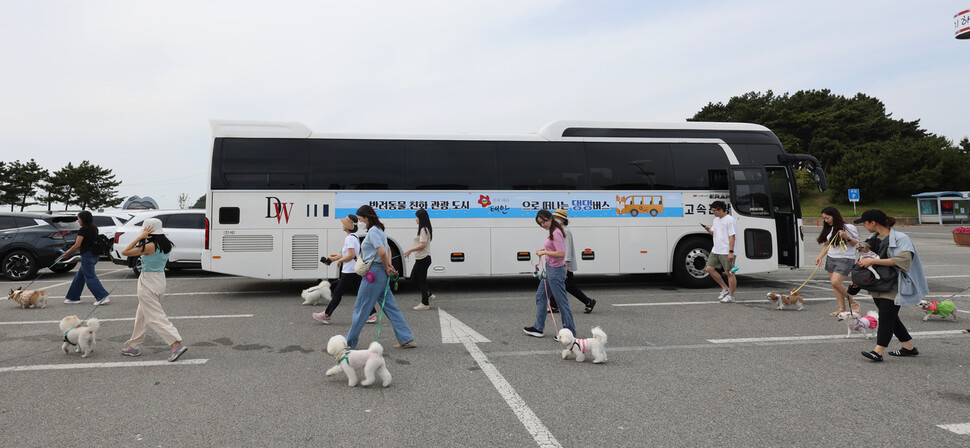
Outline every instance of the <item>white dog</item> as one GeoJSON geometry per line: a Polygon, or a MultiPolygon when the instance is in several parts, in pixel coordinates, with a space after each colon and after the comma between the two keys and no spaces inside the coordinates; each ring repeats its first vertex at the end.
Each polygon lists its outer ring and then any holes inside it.
{"type": "Polygon", "coordinates": [[[383,388],[389,386],[392,379],[383,358],[383,347],[377,342],[372,342],[367,350],[350,350],[347,346],[347,341],[343,335],[335,335],[328,341],[327,352],[336,358],[337,364],[326,372],[326,376],[332,376],[342,371],[348,376],[348,385],[352,387],[356,385],[358,379],[354,369],[363,367],[365,379],[359,383],[363,386],[369,386],[375,382],[375,373],[381,375],[383,388]]]}
{"type": "Polygon", "coordinates": [[[75,352],[83,352],[82,358],[86,357],[94,351],[96,340],[95,335],[100,326],[99,321],[95,318],[89,319],[86,326],[78,327],[80,321],[76,315],[68,316],[61,320],[59,326],[61,331],[64,332],[63,337],[62,350],[66,355],[68,352],[68,346],[72,345],[76,346],[75,352]]]}
{"type": "Polygon", "coordinates": [[[851,336],[852,331],[862,331],[865,335],[865,339],[870,339],[872,335],[869,333],[874,333],[878,325],[878,311],[870,311],[864,316],[860,314],[849,311],[843,311],[837,315],[837,320],[845,320],[847,325],[847,332],[846,339],[851,336]]]}
{"type": "Polygon", "coordinates": [[[605,348],[607,341],[607,335],[599,326],[592,329],[593,338],[575,339],[572,333],[569,329],[565,329],[560,330],[557,340],[567,347],[562,353],[562,358],[567,359],[572,353],[578,362],[583,362],[586,358],[587,353],[591,354],[593,358],[593,363],[603,363],[607,361],[607,356],[605,348]]]}
{"type": "Polygon", "coordinates": [[[304,290],[302,291],[301,296],[304,300],[303,305],[317,305],[329,303],[332,299],[332,295],[330,287],[330,282],[324,279],[320,284],[304,290]]]}
{"type": "Polygon", "coordinates": [[[957,320],[956,308],[951,300],[935,301],[921,300],[918,305],[926,314],[922,320],[927,321],[931,316],[935,315],[943,319],[950,317],[955,321],[957,320]]]}

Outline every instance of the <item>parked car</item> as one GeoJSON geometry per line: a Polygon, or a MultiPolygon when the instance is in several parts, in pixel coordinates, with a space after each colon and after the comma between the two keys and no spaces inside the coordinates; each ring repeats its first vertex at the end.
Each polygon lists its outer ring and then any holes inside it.
{"type": "Polygon", "coordinates": [[[127,244],[140,234],[142,225],[146,218],[157,218],[161,220],[165,235],[173,242],[174,246],[169,258],[167,268],[171,269],[186,268],[201,268],[202,251],[204,247],[206,222],[205,209],[183,209],[142,212],[135,215],[126,223],[115,231],[113,248],[110,255],[113,263],[131,267],[136,275],[140,274],[140,257],[123,257],[121,252],[127,244]]]}
{"type": "Polygon", "coordinates": [[[121,212],[92,212],[93,220],[94,225],[99,228],[99,233],[112,239],[118,227],[120,227],[129,221],[134,215],[133,213],[121,212]]]}
{"type": "Polygon", "coordinates": [[[0,274],[8,280],[19,281],[33,279],[40,269],[46,267],[57,273],[71,271],[80,260],[80,255],[76,253],[68,259],[56,262],[62,251],[71,247],[76,240],[79,227],[76,216],[53,215],[37,213],[10,213],[0,213],[0,274]]]}

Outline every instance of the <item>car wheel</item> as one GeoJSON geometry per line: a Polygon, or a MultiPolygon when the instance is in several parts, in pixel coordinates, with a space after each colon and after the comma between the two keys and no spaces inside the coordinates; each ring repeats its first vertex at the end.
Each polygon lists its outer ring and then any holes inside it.
{"type": "Polygon", "coordinates": [[[139,277],[141,272],[142,272],[142,268],[141,257],[128,257],[128,266],[132,268],[132,273],[135,277],[139,277]]]}
{"type": "Polygon", "coordinates": [[[654,209],[650,211],[650,215],[654,217],[658,215],[658,211],[655,209],[654,209]]]}
{"type": "Polygon", "coordinates": [[[682,285],[689,288],[698,288],[709,287],[712,282],[706,269],[706,265],[712,246],[712,239],[703,237],[690,237],[677,246],[673,260],[673,273],[676,280],[682,285]]]}
{"type": "Polygon", "coordinates": [[[71,271],[75,266],[76,268],[77,263],[69,263],[67,264],[50,266],[50,270],[56,273],[62,273],[71,271]]]}
{"type": "Polygon", "coordinates": [[[6,255],[0,263],[0,269],[2,269],[2,273],[8,280],[15,281],[21,281],[29,279],[36,275],[39,269],[36,259],[31,253],[21,250],[17,250],[6,255]]]}

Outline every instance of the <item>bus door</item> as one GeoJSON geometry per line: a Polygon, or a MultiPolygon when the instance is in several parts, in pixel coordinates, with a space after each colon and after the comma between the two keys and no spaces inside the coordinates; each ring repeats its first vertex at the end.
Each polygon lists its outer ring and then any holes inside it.
{"type": "Polygon", "coordinates": [[[767,260],[774,256],[774,247],[777,247],[777,263],[794,267],[798,267],[800,258],[797,220],[794,213],[793,191],[788,181],[787,171],[785,167],[741,166],[730,166],[729,171],[729,181],[731,201],[735,210],[739,215],[756,218],[753,222],[768,220],[773,224],[744,226],[741,241],[744,257],[751,260],[767,260]],[[771,233],[768,229],[774,230],[775,237],[773,245],[771,233]]]}

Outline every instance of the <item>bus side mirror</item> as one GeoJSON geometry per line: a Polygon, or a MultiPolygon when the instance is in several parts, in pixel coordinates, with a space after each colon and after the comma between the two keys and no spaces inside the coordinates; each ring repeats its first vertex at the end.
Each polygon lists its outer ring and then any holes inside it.
{"type": "Polygon", "coordinates": [[[826,178],[824,172],[820,166],[815,166],[813,172],[814,170],[814,176],[815,182],[820,192],[824,192],[828,187],[826,178]]]}

